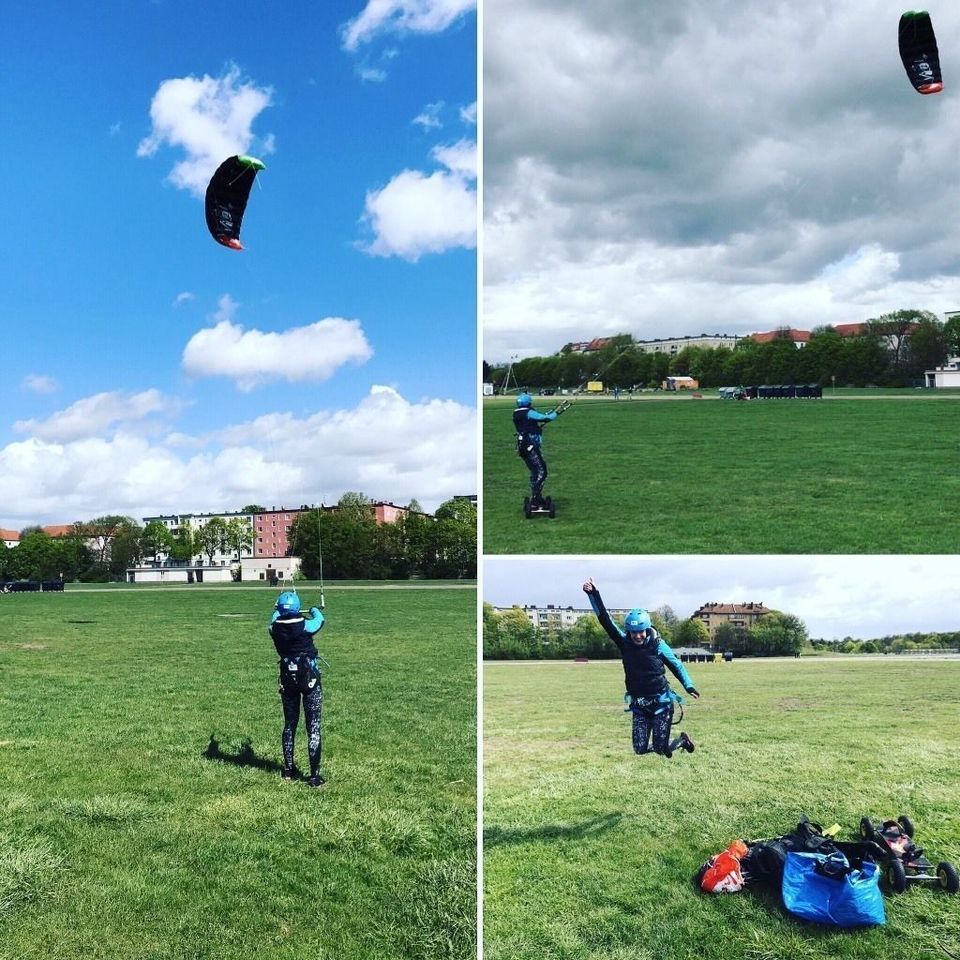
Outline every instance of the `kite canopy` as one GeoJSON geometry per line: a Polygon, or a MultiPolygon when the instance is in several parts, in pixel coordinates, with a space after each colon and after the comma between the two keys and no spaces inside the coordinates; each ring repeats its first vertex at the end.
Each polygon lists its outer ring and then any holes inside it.
{"type": "Polygon", "coordinates": [[[211,234],[217,242],[232,249],[243,250],[239,237],[242,220],[252,185],[258,171],[265,168],[265,164],[257,158],[240,155],[228,158],[218,168],[211,179],[206,192],[205,205],[206,223],[211,234]]]}
{"type": "Polygon", "coordinates": [[[907,11],[901,16],[899,24],[899,50],[907,74],[914,88],[921,94],[931,94],[940,92],[943,86],[937,44],[930,17],[926,11],[907,11]]]}

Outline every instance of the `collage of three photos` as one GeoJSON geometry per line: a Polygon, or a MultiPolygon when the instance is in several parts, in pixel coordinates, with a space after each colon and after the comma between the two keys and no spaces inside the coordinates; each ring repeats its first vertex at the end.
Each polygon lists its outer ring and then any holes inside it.
{"type": "Polygon", "coordinates": [[[687,0],[669,7],[619,0],[336,0],[330,4],[111,0],[6,12],[8,198],[3,236],[0,455],[0,959],[648,960],[655,957],[934,960],[960,956],[960,621],[956,612],[960,362],[960,233],[950,212],[960,188],[954,78],[960,74],[960,18],[947,8],[908,12],[876,0],[839,0],[828,8],[687,0]]]}

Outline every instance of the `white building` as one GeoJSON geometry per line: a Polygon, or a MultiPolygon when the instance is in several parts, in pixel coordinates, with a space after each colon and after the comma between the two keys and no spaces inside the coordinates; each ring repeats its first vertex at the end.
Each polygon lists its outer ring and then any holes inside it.
{"type": "Polygon", "coordinates": [[[960,387],[960,357],[948,358],[946,365],[925,371],[925,386],[929,388],[960,387]]]}
{"type": "MultiPolygon", "coordinates": [[[[581,618],[587,616],[594,616],[592,608],[575,608],[571,606],[562,607],[549,604],[544,607],[529,605],[506,607],[494,607],[495,612],[502,613],[512,610],[521,609],[533,625],[542,630],[550,630],[565,629],[571,627],[581,618]]],[[[623,616],[628,612],[628,608],[608,608],[608,612],[613,616],[623,616]]]]}
{"type": "Polygon", "coordinates": [[[300,571],[301,557],[264,557],[248,558],[241,561],[241,581],[246,582],[270,582],[275,579],[280,582],[289,581],[300,571]]]}
{"type": "Polygon", "coordinates": [[[189,529],[194,538],[194,553],[189,564],[171,560],[168,554],[162,552],[158,554],[154,566],[175,567],[199,566],[229,567],[234,566],[243,560],[254,556],[254,515],[235,512],[225,513],[164,515],[143,518],[143,526],[155,521],[162,523],[174,537],[178,537],[182,529],[189,529]],[[250,546],[241,551],[239,555],[226,544],[221,544],[214,552],[212,557],[198,548],[197,536],[206,524],[215,517],[227,521],[236,518],[243,520],[250,533],[250,546]]]}
{"type": "Polygon", "coordinates": [[[742,338],[736,335],[704,334],[699,336],[673,337],[650,340],[636,341],[635,347],[639,351],[645,353],[661,353],[674,356],[684,349],[690,347],[704,349],[724,347],[732,350],[742,338]]]}

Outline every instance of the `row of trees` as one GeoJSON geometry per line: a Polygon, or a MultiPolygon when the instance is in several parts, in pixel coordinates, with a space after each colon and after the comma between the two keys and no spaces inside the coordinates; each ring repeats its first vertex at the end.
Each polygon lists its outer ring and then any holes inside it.
{"type": "Polygon", "coordinates": [[[960,649],[960,631],[936,633],[914,633],[898,635],[892,635],[866,640],[857,640],[849,636],[840,641],[830,641],[822,639],[814,639],[810,642],[814,649],[828,652],[843,653],[857,653],[874,654],[903,653],[915,650],[945,650],[954,651],[960,649]]]}
{"type": "Polygon", "coordinates": [[[441,504],[432,518],[424,514],[416,501],[412,501],[406,514],[392,523],[377,525],[366,501],[353,497],[335,512],[316,510],[301,514],[294,522],[290,537],[293,555],[301,557],[301,570],[307,579],[318,579],[322,565],[323,576],[335,579],[405,579],[415,576],[432,579],[475,578],[477,571],[477,509],[470,501],[454,499],[441,504]]]}
{"type": "MultiPolygon", "coordinates": [[[[320,574],[321,552],[325,578],[402,579],[414,576],[433,578],[476,577],[476,508],[468,500],[450,500],[439,507],[434,518],[425,515],[415,500],[409,506],[409,513],[395,523],[378,525],[373,517],[370,499],[353,491],[342,496],[336,511],[313,511],[296,521],[288,541],[293,555],[302,557],[303,576],[314,579],[320,574]]],[[[105,581],[124,578],[126,570],[145,561],[155,562],[162,555],[183,564],[229,552],[239,561],[241,554],[252,549],[254,534],[242,519],[213,517],[196,531],[182,526],[175,537],[163,523],[154,520],[144,526],[126,516],[106,516],[73,524],[66,536],[52,537],[37,526],[23,529],[19,543],[10,549],[0,540],[0,579],[105,581]]],[[[242,508],[241,513],[264,513],[263,506],[249,505],[242,508]]]]}
{"type": "MultiPolygon", "coordinates": [[[[571,627],[554,630],[542,630],[534,626],[522,609],[517,607],[497,612],[491,604],[483,604],[483,655],[485,659],[568,659],[576,657],[595,659],[618,658],[619,652],[593,615],[580,617],[571,627]]],[[[802,620],[791,614],[771,611],[747,630],[739,630],[728,624],[720,625],[712,645],[716,650],[732,652],[740,656],[775,656],[798,655],[809,642],[807,630],[802,620]]],[[[667,605],[651,612],[651,620],[666,642],[673,647],[705,647],[711,643],[707,629],[700,619],[680,619],[667,605]]]]}
{"type": "MultiPolygon", "coordinates": [[[[669,375],[692,375],[706,388],[752,384],[811,383],[859,386],[874,385],[901,386],[921,382],[924,371],[943,364],[948,357],[960,355],[960,316],[942,323],[933,313],[917,310],[901,310],[867,321],[860,336],[842,336],[829,326],[814,329],[806,346],[798,350],[785,328],[779,337],[763,343],[743,338],[734,349],[686,347],[674,356],[638,351],[630,335],[618,335],[602,351],[587,355],[567,350],[548,357],[532,357],[515,363],[512,370],[518,384],[534,390],[546,387],[575,388],[591,378],[625,388],[636,386],[657,387],[669,375]]],[[[484,364],[484,379],[501,385],[506,377],[507,367],[484,364]]]]}

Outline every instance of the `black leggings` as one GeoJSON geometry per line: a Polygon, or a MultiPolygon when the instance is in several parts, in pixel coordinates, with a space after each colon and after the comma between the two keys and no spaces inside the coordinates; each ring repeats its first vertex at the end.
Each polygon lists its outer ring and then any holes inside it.
{"type": "Polygon", "coordinates": [[[305,658],[295,662],[298,669],[291,671],[289,663],[281,661],[279,691],[283,707],[284,723],[282,738],[283,762],[286,770],[294,769],[294,743],[302,704],[308,738],[308,754],[311,777],[319,775],[322,744],[321,735],[322,689],[320,673],[312,668],[305,658]]]}
{"type": "Polygon", "coordinates": [[[633,714],[632,739],[634,752],[639,755],[651,752],[670,757],[680,744],[682,737],[676,737],[671,741],[670,736],[673,719],[673,710],[672,706],[655,713],[641,707],[634,706],[632,710],[633,714]],[[649,744],[652,733],[652,752],[649,744]]]}
{"type": "Polygon", "coordinates": [[[519,453],[530,471],[530,479],[531,495],[533,502],[538,503],[542,498],[542,491],[547,475],[547,466],[540,449],[539,445],[529,442],[521,444],[519,453]]]}

